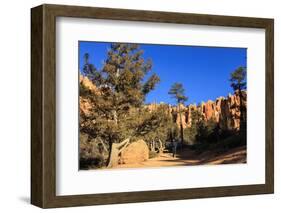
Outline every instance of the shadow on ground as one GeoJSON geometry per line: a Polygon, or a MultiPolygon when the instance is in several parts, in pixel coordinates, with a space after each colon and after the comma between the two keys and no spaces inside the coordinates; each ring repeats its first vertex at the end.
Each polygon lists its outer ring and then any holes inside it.
{"type": "Polygon", "coordinates": [[[30,204],[30,197],[26,197],[23,196],[18,198],[21,202],[28,204],[30,204]]]}

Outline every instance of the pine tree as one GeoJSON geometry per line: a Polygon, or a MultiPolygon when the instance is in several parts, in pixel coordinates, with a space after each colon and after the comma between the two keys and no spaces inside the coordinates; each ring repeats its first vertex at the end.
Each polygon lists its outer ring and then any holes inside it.
{"type": "Polygon", "coordinates": [[[96,68],[93,64],[89,63],[90,56],[89,53],[85,53],[84,56],[84,65],[82,70],[82,74],[85,76],[86,76],[91,80],[96,81],[100,80],[100,76],[101,77],[99,72],[98,72],[96,68]]]}
{"type": "Polygon", "coordinates": [[[241,131],[241,127],[245,128],[246,114],[246,110],[244,106],[243,107],[242,98],[243,100],[242,90],[245,90],[247,86],[246,79],[247,74],[246,69],[246,67],[243,67],[241,66],[239,67],[231,73],[230,81],[231,83],[231,87],[233,88],[234,92],[237,91],[238,91],[238,93],[240,101],[240,129],[241,131]]]}
{"type": "Polygon", "coordinates": [[[85,131],[93,137],[101,137],[105,142],[109,148],[110,152],[107,167],[115,167],[118,163],[118,155],[126,145],[130,142],[130,138],[135,135],[138,127],[135,121],[138,116],[138,110],[143,104],[145,100],[145,96],[151,91],[160,80],[156,74],[150,74],[152,67],[152,60],[144,60],[142,51],[137,44],[112,43],[108,51],[106,59],[101,70],[91,78],[93,84],[98,85],[98,92],[90,95],[88,97],[93,105],[91,117],[83,131],[85,131]]]}
{"type": "Polygon", "coordinates": [[[244,89],[246,89],[246,68],[241,66],[239,67],[231,73],[231,79],[230,77],[231,86],[235,92],[236,90],[240,91],[244,89]]]}
{"type": "Polygon", "coordinates": [[[172,118],[169,113],[169,107],[168,105],[160,104],[157,108],[152,111],[149,111],[145,109],[141,110],[141,114],[138,118],[140,122],[138,126],[137,133],[138,137],[140,137],[144,139],[144,140],[148,142],[149,147],[152,147],[150,151],[155,151],[155,148],[159,148],[158,149],[160,154],[164,149],[164,143],[169,137],[170,129],[174,124],[172,120],[172,118]],[[156,147],[156,143],[158,144],[157,147],[156,147]]]}
{"type": "Polygon", "coordinates": [[[169,94],[175,99],[176,99],[178,105],[178,109],[180,117],[180,127],[181,139],[182,145],[184,142],[184,134],[183,129],[182,116],[181,103],[182,105],[189,99],[187,98],[189,97],[185,96],[185,91],[183,85],[180,83],[174,83],[168,93],[169,94]]]}
{"type": "Polygon", "coordinates": [[[199,142],[197,141],[198,129],[198,125],[203,119],[201,112],[197,110],[195,110],[191,108],[190,117],[191,115],[191,120],[190,127],[185,129],[184,131],[185,139],[187,139],[188,144],[192,145],[193,144],[196,142],[199,142]]]}

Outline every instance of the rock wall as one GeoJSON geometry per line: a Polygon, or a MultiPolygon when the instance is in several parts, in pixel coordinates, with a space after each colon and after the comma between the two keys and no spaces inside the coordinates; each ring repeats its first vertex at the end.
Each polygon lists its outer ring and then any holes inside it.
{"type": "MultiPolygon", "coordinates": [[[[200,116],[206,121],[213,119],[218,124],[221,129],[228,130],[239,130],[240,126],[240,120],[245,121],[246,117],[244,114],[243,118],[240,118],[241,114],[240,111],[242,107],[246,113],[247,105],[247,95],[246,91],[242,91],[241,95],[242,103],[240,100],[240,96],[237,90],[234,94],[230,94],[226,97],[218,97],[215,101],[209,100],[198,105],[193,104],[186,106],[182,105],[178,106],[167,106],[167,109],[171,115],[174,121],[180,126],[181,121],[179,120],[182,119],[183,128],[191,127],[192,123],[192,111],[197,111],[200,116]],[[183,112],[180,119],[180,116],[179,111],[183,112]]],[[[160,104],[151,104],[147,106],[150,111],[155,110],[160,104]]]]}
{"type": "MultiPolygon", "coordinates": [[[[240,96],[237,90],[234,94],[230,94],[226,97],[220,97],[213,101],[209,100],[198,105],[193,104],[186,106],[183,105],[177,106],[166,105],[168,112],[172,117],[174,121],[180,126],[180,119],[182,119],[183,128],[191,127],[192,123],[192,111],[197,111],[205,121],[212,119],[217,122],[220,128],[226,130],[239,130],[240,126],[240,121],[246,121],[246,115],[243,115],[242,119],[240,109],[243,108],[246,113],[247,105],[247,91],[242,91],[241,93],[242,101],[240,100],[240,96]],[[181,117],[179,111],[183,112],[181,117]]],[[[80,83],[94,93],[98,93],[97,87],[86,77],[80,76],[80,83]]],[[[89,114],[91,107],[92,107],[88,100],[80,97],[80,112],[86,115],[89,114]]],[[[150,111],[156,110],[159,104],[150,104],[146,106],[150,111]]]]}
{"type": "MultiPolygon", "coordinates": [[[[218,98],[215,102],[210,101],[206,103],[203,107],[205,106],[205,119],[208,120],[212,118],[212,116],[222,129],[235,130],[239,130],[240,126],[240,120],[245,121],[246,119],[247,103],[247,95],[246,91],[242,91],[240,96],[238,91],[236,91],[233,95],[229,94],[226,98],[222,97],[218,98]],[[245,112],[242,117],[241,113],[241,110],[245,112]],[[240,97],[241,95],[241,99],[240,101],[240,97]]],[[[204,107],[203,110],[204,112],[204,107]]]]}

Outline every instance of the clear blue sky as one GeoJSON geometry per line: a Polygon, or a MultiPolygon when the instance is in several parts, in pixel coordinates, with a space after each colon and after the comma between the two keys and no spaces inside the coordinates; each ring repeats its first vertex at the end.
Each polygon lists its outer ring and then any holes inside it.
{"type": "MultiPolygon", "coordinates": [[[[151,91],[146,98],[146,103],[157,102],[163,102],[172,104],[176,103],[168,94],[169,89],[173,83],[178,82],[182,83],[184,86],[186,94],[188,97],[186,104],[195,103],[201,103],[201,101],[214,100],[220,96],[226,96],[233,91],[229,84],[230,73],[240,66],[246,66],[247,48],[237,48],[186,46],[140,44],[140,48],[144,50],[144,59],[151,58],[153,62],[152,72],[156,73],[161,78],[160,83],[156,86],[155,90],[151,91]]],[[[97,69],[102,68],[102,63],[106,58],[106,53],[111,43],[97,42],[93,42],[79,41],[79,68],[82,69],[84,61],[82,56],[86,53],[90,53],[90,63],[94,64],[97,69]]]]}

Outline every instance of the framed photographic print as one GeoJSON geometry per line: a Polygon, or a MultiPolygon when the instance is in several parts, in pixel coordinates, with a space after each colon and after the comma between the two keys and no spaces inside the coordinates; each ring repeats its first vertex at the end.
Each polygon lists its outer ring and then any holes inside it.
{"type": "Polygon", "coordinates": [[[31,9],[31,72],[32,92],[31,191],[31,204],[44,208],[169,200],[273,193],[274,189],[274,39],[274,19],[207,15],[163,12],[53,5],[42,5],[31,9]]]}

